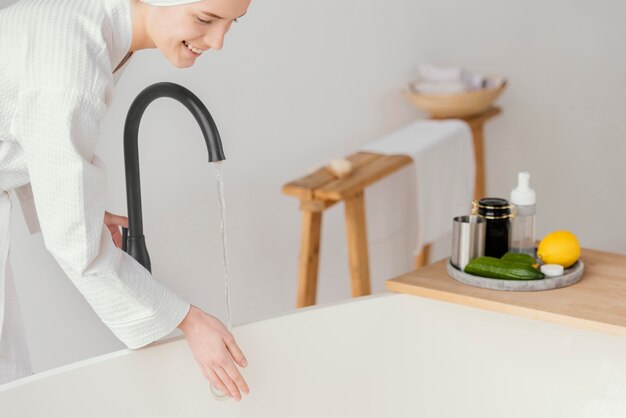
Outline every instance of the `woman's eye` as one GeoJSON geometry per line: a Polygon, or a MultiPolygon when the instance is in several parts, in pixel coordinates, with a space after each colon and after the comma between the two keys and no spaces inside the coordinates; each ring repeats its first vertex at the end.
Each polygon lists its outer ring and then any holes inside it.
{"type": "Polygon", "coordinates": [[[199,22],[203,24],[207,24],[211,23],[211,21],[207,21],[202,19],[198,17],[195,18],[199,21],[199,22]]]}

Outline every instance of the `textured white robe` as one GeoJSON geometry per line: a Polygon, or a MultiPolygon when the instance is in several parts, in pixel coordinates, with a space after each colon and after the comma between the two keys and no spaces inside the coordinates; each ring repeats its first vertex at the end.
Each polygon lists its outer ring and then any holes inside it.
{"type": "Polygon", "coordinates": [[[47,249],[107,327],[129,348],[142,347],[172,332],[189,311],[189,304],[157,280],[136,260],[115,246],[104,220],[106,193],[106,170],[104,164],[94,153],[99,137],[99,125],[107,110],[122,68],[113,75],[115,69],[130,49],[132,38],[131,6],[129,0],[22,0],[0,11],[0,384],[32,374],[17,298],[8,263],[10,235],[11,190],[18,196],[30,233],[41,231],[47,249]]]}

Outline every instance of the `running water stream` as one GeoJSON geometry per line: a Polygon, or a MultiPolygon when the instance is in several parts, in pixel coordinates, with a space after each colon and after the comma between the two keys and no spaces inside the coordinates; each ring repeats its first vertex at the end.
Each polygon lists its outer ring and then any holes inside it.
{"type": "Polygon", "coordinates": [[[220,220],[223,256],[224,273],[225,281],[225,295],[227,311],[227,327],[230,332],[232,328],[232,322],[230,300],[229,289],[228,274],[227,251],[227,238],[225,222],[225,204],[223,183],[222,170],[222,161],[218,161],[214,163],[216,171],[217,183],[221,215],[220,220]]]}
{"type": "MultiPolygon", "coordinates": [[[[232,319],[230,301],[228,274],[227,251],[227,238],[225,222],[225,203],[222,170],[222,161],[218,161],[214,163],[216,172],[217,186],[220,208],[220,222],[222,245],[225,285],[225,295],[227,311],[227,328],[230,332],[232,329],[232,319]]],[[[210,387],[213,394],[217,399],[228,399],[225,394],[211,384],[210,387]]]]}

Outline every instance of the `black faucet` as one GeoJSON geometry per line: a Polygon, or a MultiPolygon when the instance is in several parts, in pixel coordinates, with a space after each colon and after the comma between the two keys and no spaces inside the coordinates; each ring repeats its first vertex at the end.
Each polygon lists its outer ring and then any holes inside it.
{"type": "Polygon", "coordinates": [[[200,99],[189,90],[177,84],[169,82],[160,82],[145,88],[135,99],[131,105],[127,115],[124,130],[124,152],[129,229],[122,227],[123,233],[122,249],[144,266],[147,270],[151,272],[151,265],[145,242],[143,231],[140,184],[138,152],[138,133],[141,119],[145,110],[151,102],[162,97],[172,98],[183,104],[193,115],[200,126],[207,146],[209,162],[221,161],[225,159],[219,132],[211,115],[200,99]]]}

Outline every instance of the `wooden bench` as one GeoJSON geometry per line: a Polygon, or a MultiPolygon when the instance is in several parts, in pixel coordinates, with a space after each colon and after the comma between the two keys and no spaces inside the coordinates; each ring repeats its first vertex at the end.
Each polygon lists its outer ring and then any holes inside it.
{"type": "MultiPolygon", "coordinates": [[[[370,284],[368,246],[366,226],[364,194],[366,187],[405,166],[412,163],[412,159],[404,155],[387,156],[373,153],[358,152],[346,157],[353,165],[353,171],[345,178],[337,178],[325,166],[308,175],[284,185],[282,190],[284,194],[296,197],[300,200],[300,207],[302,218],[297,299],[297,307],[313,306],[316,301],[322,215],[324,210],[340,202],[344,201],[348,243],[352,296],[356,297],[371,294],[370,284]]],[[[475,198],[484,197],[483,134],[483,125],[487,120],[501,112],[500,108],[492,107],[482,114],[464,119],[470,125],[473,135],[476,164],[476,185],[475,198]]],[[[415,258],[416,269],[426,264],[428,260],[429,245],[426,245],[422,253],[415,258]]]]}

